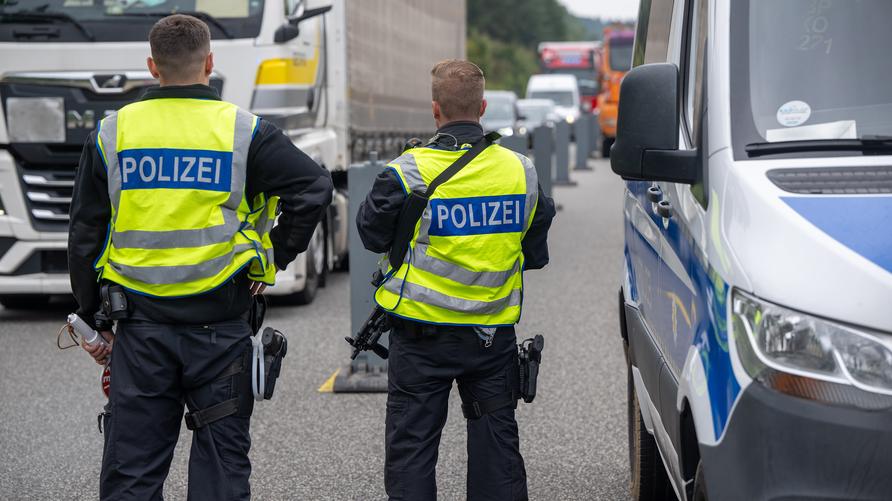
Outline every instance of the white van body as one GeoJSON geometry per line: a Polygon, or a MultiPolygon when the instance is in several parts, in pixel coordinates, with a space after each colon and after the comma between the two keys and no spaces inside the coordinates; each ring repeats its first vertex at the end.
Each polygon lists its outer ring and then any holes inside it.
{"type": "Polygon", "coordinates": [[[574,75],[566,74],[533,74],[528,81],[525,99],[548,99],[555,102],[555,114],[561,119],[573,123],[580,117],[580,95],[578,81],[574,75]]]}
{"type": "Polygon", "coordinates": [[[629,360],[629,421],[633,500],[661,500],[668,491],[682,500],[889,499],[892,494],[892,286],[892,91],[887,84],[892,65],[883,48],[892,45],[892,34],[881,26],[892,17],[892,4],[884,0],[654,0],[642,2],[632,70],[623,81],[617,142],[611,156],[613,170],[627,179],[624,199],[625,243],[620,304],[621,330],[629,360]]]}

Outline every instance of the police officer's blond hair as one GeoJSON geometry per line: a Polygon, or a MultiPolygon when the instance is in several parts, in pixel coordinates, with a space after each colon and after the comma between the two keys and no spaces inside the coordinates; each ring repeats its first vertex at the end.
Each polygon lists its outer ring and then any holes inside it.
{"type": "Polygon", "coordinates": [[[152,57],[160,73],[167,79],[176,81],[192,78],[201,73],[210,50],[210,32],[208,26],[201,20],[191,16],[179,14],[174,14],[159,20],[152,28],[149,34],[149,39],[152,57]]]}
{"type": "Polygon", "coordinates": [[[448,59],[438,63],[431,69],[432,81],[432,100],[439,104],[443,116],[450,119],[459,119],[466,118],[475,120],[479,117],[479,113],[483,98],[485,85],[485,79],[482,70],[476,65],[466,60],[448,59]]]}

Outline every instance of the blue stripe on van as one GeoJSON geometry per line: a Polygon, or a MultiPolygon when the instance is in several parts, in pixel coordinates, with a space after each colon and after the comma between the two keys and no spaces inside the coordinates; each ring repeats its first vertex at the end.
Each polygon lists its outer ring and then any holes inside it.
{"type": "Polygon", "coordinates": [[[892,272],[892,196],[806,196],[802,197],[782,197],[783,201],[804,218],[836,240],[887,271],[892,272]]]}

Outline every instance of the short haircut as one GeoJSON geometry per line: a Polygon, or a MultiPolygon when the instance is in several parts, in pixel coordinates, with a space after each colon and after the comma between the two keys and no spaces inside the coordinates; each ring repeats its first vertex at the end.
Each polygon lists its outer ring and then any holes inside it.
{"type": "Polygon", "coordinates": [[[432,81],[432,100],[439,103],[442,114],[449,119],[469,118],[477,119],[484,95],[485,79],[482,70],[476,65],[466,60],[448,59],[438,63],[431,69],[432,81]]]}
{"type": "Polygon", "coordinates": [[[208,27],[203,21],[191,16],[179,14],[175,14],[163,18],[155,23],[149,34],[149,39],[152,57],[160,73],[166,78],[174,80],[181,80],[189,78],[201,72],[210,49],[210,32],[208,27]]]}

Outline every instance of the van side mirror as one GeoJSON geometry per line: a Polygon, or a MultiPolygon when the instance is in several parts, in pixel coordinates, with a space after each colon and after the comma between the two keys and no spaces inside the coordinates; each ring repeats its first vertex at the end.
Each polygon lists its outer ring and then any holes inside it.
{"type": "Polygon", "coordinates": [[[638,66],[627,73],[621,85],[616,140],[611,151],[611,166],[613,171],[624,179],[631,180],[661,181],[694,184],[699,180],[699,156],[697,150],[679,150],[679,142],[681,110],[681,100],[678,67],[670,62],[638,66]]]}
{"type": "Polygon", "coordinates": [[[293,13],[287,17],[287,21],[274,32],[274,43],[283,43],[291,40],[299,36],[300,32],[299,28],[299,24],[304,21],[328,12],[332,9],[331,5],[322,7],[310,9],[305,9],[303,1],[296,5],[293,13]]]}

